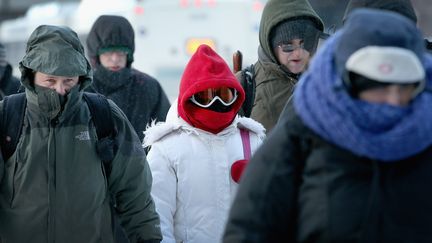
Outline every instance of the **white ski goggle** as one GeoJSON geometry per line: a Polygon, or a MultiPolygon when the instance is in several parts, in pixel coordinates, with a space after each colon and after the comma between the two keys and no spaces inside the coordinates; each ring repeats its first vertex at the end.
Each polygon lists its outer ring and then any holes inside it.
{"type": "Polygon", "coordinates": [[[219,100],[223,105],[228,106],[233,104],[236,100],[238,96],[237,91],[233,88],[224,87],[221,87],[217,88],[211,88],[195,93],[190,99],[193,103],[203,108],[207,108],[211,106],[216,100],[219,100]]]}

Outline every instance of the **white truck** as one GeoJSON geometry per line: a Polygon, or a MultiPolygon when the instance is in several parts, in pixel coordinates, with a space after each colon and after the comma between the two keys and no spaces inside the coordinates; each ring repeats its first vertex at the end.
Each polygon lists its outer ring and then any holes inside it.
{"type": "Polygon", "coordinates": [[[6,46],[8,60],[15,68],[25,53],[25,44],[31,32],[40,24],[52,24],[67,25],[76,31],[84,44],[88,33],[92,25],[98,16],[104,14],[122,15],[130,21],[135,31],[135,42],[136,48],[133,66],[139,70],[149,74],[158,79],[171,101],[177,97],[180,78],[187,63],[199,44],[206,43],[215,49],[217,53],[223,57],[228,64],[232,67],[232,56],[237,49],[243,53],[243,65],[249,65],[257,60],[258,38],[259,23],[266,0],[121,0],[82,0],[79,4],[71,6],[56,2],[33,7],[23,18],[4,22],[0,28],[0,42],[6,46]],[[63,11],[67,7],[68,12],[63,11]]]}

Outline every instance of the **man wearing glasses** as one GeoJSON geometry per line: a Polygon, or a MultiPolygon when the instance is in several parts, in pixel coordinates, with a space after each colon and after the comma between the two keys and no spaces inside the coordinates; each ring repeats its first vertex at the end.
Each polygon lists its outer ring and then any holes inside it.
{"type": "Polygon", "coordinates": [[[263,11],[259,33],[259,38],[260,44],[258,52],[258,60],[254,65],[254,76],[256,84],[256,94],[251,114],[252,118],[263,124],[268,133],[274,127],[286,102],[291,95],[299,77],[305,70],[311,57],[316,50],[318,42],[324,28],[323,22],[313,9],[307,0],[269,0],[263,11]]]}

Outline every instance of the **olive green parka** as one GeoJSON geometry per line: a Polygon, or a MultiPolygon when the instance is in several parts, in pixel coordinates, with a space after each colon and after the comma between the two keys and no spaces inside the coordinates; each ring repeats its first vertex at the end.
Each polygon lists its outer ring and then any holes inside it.
{"type": "Polygon", "coordinates": [[[269,0],[264,8],[260,24],[259,37],[260,46],[258,52],[258,60],[254,65],[255,72],[256,92],[254,104],[252,110],[251,117],[264,125],[268,133],[273,127],[277,121],[281,112],[292,93],[295,85],[297,83],[297,79],[291,75],[287,68],[279,63],[273,51],[270,40],[270,34],[273,28],[278,24],[288,19],[299,17],[308,17],[314,20],[322,32],[324,27],[323,22],[313,9],[307,0],[269,0]]]}
{"type": "MultiPolygon", "coordinates": [[[[97,137],[89,109],[82,97],[83,91],[91,82],[91,68],[84,54],[84,50],[75,32],[66,27],[46,26],[39,26],[30,37],[27,46],[26,54],[20,64],[22,75],[21,81],[26,89],[27,104],[22,133],[15,152],[5,163],[5,173],[0,185],[0,242],[11,242],[15,243],[28,242],[60,242],[64,243],[91,242],[114,242],[109,199],[111,191],[115,196],[119,218],[131,242],[143,242],[161,239],[159,221],[150,192],[152,179],[143,148],[132,127],[123,113],[113,102],[109,101],[115,126],[118,132],[115,138],[117,151],[112,163],[112,171],[107,179],[103,165],[97,154],[95,145],[97,137]],[[39,91],[33,83],[34,71],[52,75],[69,77],[80,76],[79,83],[70,90],[64,103],[54,90],[39,91]]],[[[0,103],[0,116],[3,112],[3,103],[0,103]]]]}

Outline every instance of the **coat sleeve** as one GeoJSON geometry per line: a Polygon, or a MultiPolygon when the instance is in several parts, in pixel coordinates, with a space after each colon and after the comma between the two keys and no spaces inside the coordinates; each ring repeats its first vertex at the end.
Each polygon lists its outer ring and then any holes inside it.
{"type": "Polygon", "coordinates": [[[177,184],[177,180],[175,168],[174,168],[164,152],[165,151],[162,147],[161,144],[156,142],[151,148],[148,155],[149,163],[154,179],[152,190],[152,195],[155,201],[156,209],[159,214],[161,222],[161,227],[164,243],[172,242],[175,243],[174,228],[174,215],[176,211],[177,184]]]}
{"type": "Polygon", "coordinates": [[[140,141],[126,117],[123,113],[114,103],[110,101],[113,113],[113,118],[118,130],[116,138],[117,152],[112,163],[112,171],[108,179],[110,192],[114,194],[116,202],[118,215],[121,223],[128,235],[130,242],[159,242],[162,238],[160,230],[160,223],[151,194],[152,177],[150,169],[148,165],[145,153],[140,141]]]}
{"type": "Polygon", "coordinates": [[[159,93],[157,102],[153,111],[152,118],[155,118],[157,122],[163,121],[167,120],[166,119],[167,114],[170,107],[171,106],[168,98],[165,92],[159,83],[156,83],[158,92],[159,93]]]}
{"type": "Polygon", "coordinates": [[[297,195],[301,178],[301,174],[300,170],[303,163],[301,157],[298,152],[298,145],[295,138],[290,136],[285,126],[276,126],[252,158],[243,176],[235,199],[231,208],[229,218],[224,235],[223,242],[277,242],[283,239],[287,242],[296,242],[297,195]]]}

